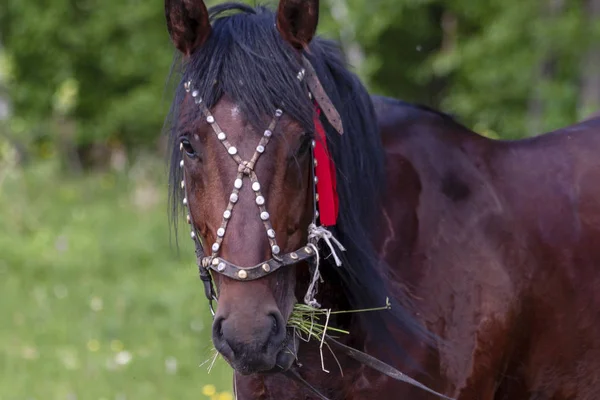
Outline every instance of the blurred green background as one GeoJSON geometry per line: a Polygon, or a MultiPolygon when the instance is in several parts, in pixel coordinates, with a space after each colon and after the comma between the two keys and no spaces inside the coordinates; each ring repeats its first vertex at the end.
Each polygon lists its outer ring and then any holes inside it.
{"type": "MultiPolygon", "coordinates": [[[[171,99],[166,84],[174,51],[166,31],[161,0],[0,0],[0,400],[30,400],[231,399],[231,371],[219,358],[209,374],[208,369],[215,354],[209,338],[211,321],[194,264],[192,244],[182,239],[178,250],[168,227],[166,148],[160,129],[171,99]]],[[[488,137],[514,139],[534,135],[574,123],[600,110],[600,0],[328,0],[322,0],[320,34],[340,40],[350,62],[372,92],[423,103],[456,115],[466,125],[488,137]]]]}

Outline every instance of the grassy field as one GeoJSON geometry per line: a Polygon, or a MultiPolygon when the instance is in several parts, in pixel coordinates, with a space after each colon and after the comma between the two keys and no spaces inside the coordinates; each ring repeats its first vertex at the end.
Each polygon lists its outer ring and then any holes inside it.
{"type": "Polygon", "coordinates": [[[195,266],[192,245],[185,231],[181,233],[179,254],[170,236],[167,217],[165,168],[162,163],[146,162],[121,173],[97,173],[78,178],[62,178],[51,163],[40,163],[24,170],[0,164],[0,400],[92,400],[231,399],[231,369],[219,358],[209,375],[206,361],[213,358],[214,352],[210,339],[211,320],[195,266]]]}

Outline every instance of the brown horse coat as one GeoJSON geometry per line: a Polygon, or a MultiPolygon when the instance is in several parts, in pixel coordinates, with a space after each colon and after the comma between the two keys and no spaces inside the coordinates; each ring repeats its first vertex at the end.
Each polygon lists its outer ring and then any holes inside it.
{"type": "Polygon", "coordinates": [[[405,259],[394,271],[407,288],[411,286],[420,320],[448,343],[440,350],[439,361],[428,372],[439,377],[451,394],[461,399],[600,399],[600,335],[600,231],[600,117],[530,139],[511,142],[494,141],[476,135],[446,117],[431,112],[410,110],[378,97],[379,118],[386,149],[390,179],[389,205],[386,210],[387,228],[381,232],[381,254],[390,260],[405,259]],[[405,198],[404,207],[397,206],[396,197],[405,198]]]}

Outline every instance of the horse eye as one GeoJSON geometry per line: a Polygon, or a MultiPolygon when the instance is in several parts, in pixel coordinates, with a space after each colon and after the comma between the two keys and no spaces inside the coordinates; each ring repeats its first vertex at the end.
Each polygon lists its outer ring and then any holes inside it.
{"type": "Polygon", "coordinates": [[[312,139],[309,137],[304,137],[302,141],[298,149],[297,148],[296,156],[302,156],[306,154],[311,147],[312,139]]]}
{"type": "Polygon", "coordinates": [[[194,149],[190,142],[186,139],[184,137],[181,141],[181,143],[183,147],[183,149],[189,157],[195,157],[198,155],[197,154],[194,149]]]}

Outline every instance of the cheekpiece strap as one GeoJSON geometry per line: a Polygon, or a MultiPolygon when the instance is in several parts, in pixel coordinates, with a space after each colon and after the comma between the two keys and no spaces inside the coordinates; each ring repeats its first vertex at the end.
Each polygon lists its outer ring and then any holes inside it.
{"type": "Polygon", "coordinates": [[[344,133],[342,121],[339,113],[331,101],[320,81],[313,67],[307,58],[303,55],[303,63],[305,70],[305,79],[308,87],[313,97],[318,104],[329,122],[340,135],[344,133]]]}

